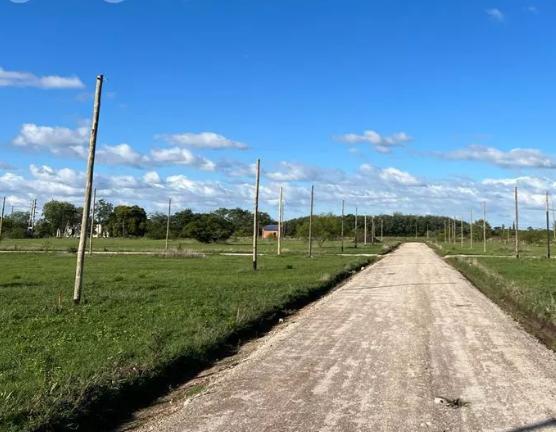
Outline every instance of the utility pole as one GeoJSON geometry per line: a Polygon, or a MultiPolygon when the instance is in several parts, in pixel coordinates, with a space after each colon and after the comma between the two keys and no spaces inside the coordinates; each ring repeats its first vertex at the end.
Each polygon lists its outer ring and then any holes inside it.
{"type": "Polygon", "coordinates": [[[166,230],[165,249],[166,254],[168,252],[169,234],[170,228],[171,208],[171,198],[169,198],[168,205],[167,223],[166,230]]]}
{"type": "Polygon", "coordinates": [[[253,270],[256,271],[257,269],[257,256],[258,224],[258,212],[259,196],[260,174],[260,159],[257,159],[256,166],[256,180],[255,191],[254,204],[253,227],[253,249],[252,254],[253,270]]]}
{"type": "Polygon", "coordinates": [[[95,213],[96,201],[96,187],[93,192],[92,210],[90,231],[89,248],[89,255],[92,255],[93,251],[93,244],[94,222],[95,213]]]}
{"type": "Polygon", "coordinates": [[[3,200],[2,207],[0,215],[0,241],[2,237],[2,230],[4,217],[5,205],[6,201],[6,197],[4,195],[3,200]]]}
{"type": "Polygon", "coordinates": [[[548,191],[546,193],[546,217],[547,237],[547,258],[551,258],[550,243],[550,229],[549,210],[548,191]]]}
{"type": "Polygon", "coordinates": [[[280,187],[279,199],[278,212],[278,228],[277,249],[277,255],[281,255],[281,249],[282,227],[282,215],[283,191],[283,187],[280,187]]]}
{"type": "Polygon", "coordinates": [[[308,253],[309,257],[312,257],[312,222],[313,218],[314,198],[314,187],[312,184],[311,188],[310,207],[309,228],[309,251],[308,253]]]}
{"type": "Polygon", "coordinates": [[[486,253],[486,201],[483,201],[483,252],[486,253]]]}
{"type": "Polygon", "coordinates": [[[346,201],[342,200],[342,204],[341,223],[341,251],[343,254],[344,250],[344,216],[345,202],[346,201]]]}
{"type": "Polygon", "coordinates": [[[375,241],[375,218],[373,215],[371,218],[371,244],[374,245],[375,241]]]}
{"type": "Polygon", "coordinates": [[[473,249],[473,211],[471,208],[470,230],[470,248],[473,249]]]}
{"type": "Polygon", "coordinates": [[[383,241],[383,220],[381,217],[380,222],[381,238],[381,244],[383,241]]]}
{"type": "Polygon", "coordinates": [[[366,247],[367,243],[367,215],[364,215],[364,244],[366,247]]]}
{"type": "Polygon", "coordinates": [[[76,272],[74,288],[73,300],[75,304],[79,304],[81,299],[84,259],[87,236],[87,225],[89,216],[94,168],[96,145],[100,110],[102,86],[103,82],[103,75],[97,76],[95,96],[91,131],[90,135],[86,182],[80,237],[79,245],[77,255],[76,272]]]}
{"type": "Polygon", "coordinates": [[[518,236],[519,226],[519,219],[518,198],[518,189],[516,185],[514,189],[515,205],[515,254],[516,258],[519,258],[519,240],[518,236]]]}
{"type": "Polygon", "coordinates": [[[355,210],[355,214],[354,231],[354,235],[355,233],[354,240],[354,247],[357,248],[357,233],[358,223],[357,225],[358,219],[358,209],[356,205],[355,210]]]}

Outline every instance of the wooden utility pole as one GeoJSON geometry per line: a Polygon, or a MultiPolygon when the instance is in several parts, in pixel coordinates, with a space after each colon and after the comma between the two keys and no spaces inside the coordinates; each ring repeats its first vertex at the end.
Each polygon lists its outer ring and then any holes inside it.
{"type": "Polygon", "coordinates": [[[170,223],[171,213],[171,198],[169,198],[168,205],[167,223],[166,230],[165,249],[166,254],[168,252],[169,240],[170,223]]]}
{"type": "Polygon", "coordinates": [[[357,231],[358,225],[357,227],[358,217],[358,209],[356,205],[355,210],[355,214],[354,231],[354,235],[355,233],[354,240],[354,247],[357,248],[357,231]]]}
{"type": "Polygon", "coordinates": [[[309,257],[312,257],[312,224],[313,218],[314,198],[314,187],[312,184],[311,188],[310,207],[309,228],[309,251],[308,253],[309,257]]]}
{"type": "Polygon", "coordinates": [[[380,222],[381,238],[381,242],[383,242],[383,220],[381,217],[380,222]]]}
{"type": "Polygon", "coordinates": [[[2,230],[4,217],[5,205],[6,201],[6,197],[4,195],[0,216],[0,241],[2,237],[2,230]]]}
{"type": "Polygon", "coordinates": [[[93,111],[92,124],[89,143],[89,149],[87,169],[86,182],[80,237],[79,245],[77,255],[76,271],[74,289],[73,300],[75,304],[79,304],[81,299],[83,274],[84,260],[85,251],[87,236],[87,225],[89,216],[94,168],[96,145],[100,110],[103,79],[103,75],[98,75],[96,82],[96,87],[93,111]]]}
{"type": "Polygon", "coordinates": [[[93,251],[93,245],[94,223],[95,214],[96,200],[96,187],[93,192],[92,210],[91,215],[91,222],[89,240],[89,255],[92,255],[93,251]]]}
{"type": "Polygon", "coordinates": [[[366,247],[367,243],[367,215],[364,215],[364,244],[366,247]]]}
{"type": "Polygon", "coordinates": [[[516,258],[519,258],[519,241],[518,237],[519,225],[519,219],[518,198],[518,190],[517,185],[514,189],[515,207],[515,254],[516,258]]]}
{"type": "Polygon", "coordinates": [[[483,252],[486,253],[486,201],[483,201],[483,252]]]}
{"type": "Polygon", "coordinates": [[[345,206],[345,202],[346,201],[342,200],[341,220],[341,251],[343,254],[344,250],[344,216],[345,206]]]}
{"type": "Polygon", "coordinates": [[[282,214],[283,208],[282,210],[283,196],[283,187],[280,187],[279,197],[278,214],[278,227],[277,248],[277,255],[281,255],[281,249],[282,229],[282,214]]]}
{"type": "Polygon", "coordinates": [[[253,246],[252,256],[253,270],[256,271],[257,269],[257,265],[258,227],[258,212],[259,196],[260,174],[260,159],[257,159],[256,166],[256,180],[254,202],[253,227],[253,246]]]}
{"type": "Polygon", "coordinates": [[[373,215],[371,218],[371,244],[374,245],[375,241],[375,218],[373,215]]]}
{"type": "Polygon", "coordinates": [[[470,230],[470,247],[472,250],[473,246],[473,211],[471,208],[470,230]]]}
{"type": "Polygon", "coordinates": [[[549,210],[548,191],[546,193],[546,213],[547,241],[547,258],[551,258],[550,243],[550,229],[549,210]]]}

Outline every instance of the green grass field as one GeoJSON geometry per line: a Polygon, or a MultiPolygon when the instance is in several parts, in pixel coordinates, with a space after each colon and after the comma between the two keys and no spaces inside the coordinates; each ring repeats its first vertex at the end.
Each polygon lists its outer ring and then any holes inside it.
{"type": "Polygon", "coordinates": [[[260,257],[260,271],[252,272],[249,256],[209,256],[205,258],[167,258],[152,256],[93,256],[87,260],[85,271],[84,300],[81,306],[74,306],[71,301],[76,256],[63,254],[0,254],[0,347],[0,431],[24,431],[61,421],[68,428],[72,419],[84,414],[90,403],[107,395],[115,396],[115,407],[122,390],[138,383],[147,383],[178,363],[181,369],[206,361],[214,350],[226,342],[230,336],[291,306],[294,302],[309,298],[331,286],[343,275],[369,261],[363,257],[321,256],[312,259],[298,255],[260,257]]]}
{"type": "Polygon", "coordinates": [[[450,262],[465,275],[480,289],[492,299],[503,306],[517,318],[525,324],[527,328],[546,342],[552,349],[556,350],[556,261],[545,259],[516,259],[486,257],[482,258],[449,258],[450,262]]]}
{"type": "MultiPolygon", "coordinates": [[[[110,238],[104,239],[93,239],[93,251],[104,252],[163,252],[165,248],[165,240],[156,240],[144,238],[110,238]]],[[[184,251],[189,250],[206,253],[250,253],[252,249],[252,238],[237,238],[221,243],[213,243],[205,244],[189,239],[177,239],[169,241],[169,249],[184,251]]],[[[78,239],[69,238],[46,238],[44,239],[4,239],[0,241],[0,251],[56,251],[65,252],[78,247],[78,239]]],[[[365,245],[361,243],[355,248],[352,240],[345,239],[344,253],[380,253],[383,249],[383,244],[379,243],[365,245]]],[[[291,239],[287,238],[282,243],[282,253],[287,254],[306,254],[308,250],[308,244],[307,240],[291,239]]],[[[341,252],[341,241],[327,241],[321,244],[314,240],[313,245],[313,254],[335,254],[341,252]]],[[[271,239],[261,240],[259,242],[259,252],[265,254],[275,254],[277,250],[277,241],[271,239]]],[[[387,239],[384,243],[387,246],[395,243],[387,239]]]]}
{"type": "MultiPolygon", "coordinates": [[[[515,256],[515,247],[513,242],[509,242],[498,240],[491,240],[487,241],[486,253],[484,250],[482,241],[475,241],[472,248],[467,238],[462,246],[459,240],[457,243],[431,242],[441,255],[480,255],[503,256],[515,256]]],[[[520,256],[527,257],[542,257],[546,256],[546,244],[529,244],[524,242],[520,242],[520,256]]],[[[551,246],[556,248],[556,242],[551,246]]]]}

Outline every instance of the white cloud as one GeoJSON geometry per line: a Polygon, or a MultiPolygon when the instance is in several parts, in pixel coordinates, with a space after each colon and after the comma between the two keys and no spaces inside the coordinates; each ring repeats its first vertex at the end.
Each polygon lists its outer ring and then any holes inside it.
{"type": "Polygon", "coordinates": [[[505,16],[503,12],[500,9],[496,8],[492,8],[485,10],[486,14],[492,18],[494,20],[498,22],[502,22],[505,20],[505,16]]]}
{"type": "Polygon", "coordinates": [[[379,175],[380,178],[387,182],[396,183],[402,185],[408,186],[412,186],[420,184],[418,179],[412,175],[408,173],[392,167],[390,167],[382,170],[379,175]]]}
{"type": "Polygon", "coordinates": [[[86,157],[86,147],[89,132],[87,127],[79,127],[75,129],[71,129],[64,127],[59,127],[41,126],[30,123],[23,124],[18,135],[14,138],[12,142],[14,146],[34,150],[39,150],[48,151],[54,154],[71,156],[86,157]]]}
{"type": "Polygon", "coordinates": [[[98,159],[100,163],[116,165],[126,165],[139,167],[149,162],[147,157],[137,152],[128,144],[123,143],[118,145],[112,146],[107,145],[100,148],[97,152],[98,159]]]}
{"type": "Polygon", "coordinates": [[[150,155],[148,158],[148,163],[162,165],[185,165],[194,166],[206,171],[214,171],[216,166],[215,163],[203,157],[197,156],[187,149],[176,147],[171,148],[155,149],[151,150],[150,155]]]}
{"type": "Polygon", "coordinates": [[[206,149],[211,149],[215,150],[224,149],[239,149],[243,150],[248,148],[246,144],[236,141],[231,140],[221,135],[211,132],[203,132],[199,133],[190,133],[168,134],[161,134],[156,136],[156,138],[161,139],[173,145],[206,149]]]}
{"type": "Polygon", "coordinates": [[[340,171],[336,170],[325,169],[320,167],[310,166],[302,164],[283,161],[279,165],[279,170],[265,173],[266,177],[274,181],[280,182],[303,181],[317,181],[321,180],[330,181],[336,181],[343,176],[340,171]]]}
{"type": "Polygon", "coordinates": [[[556,168],[556,160],[537,149],[517,148],[507,151],[503,151],[495,148],[478,145],[471,145],[466,148],[438,155],[447,159],[480,161],[507,168],[547,168],[551,169],[556,168]]]}
{"type": "Polygon", "coordinates": [[[370,143],[376,151],[383,153],[387,153],[391,151],[393,147],[402,145],[412,140],[412,139],[406,132],[397,132],[389,136],[384,136],[373,130],[366,130],[361,134],[349,133],[337,137],[338,140],[349,144],[364,143],[370,143]]]}
{"type": "Polygon", "coordinates": [[[45,89],[80,89],[86,87],[78,77],[74,76],[65,77],[53,75],[47,76],[37,76],[29,72],[11,71],[6,70],[0,67],[0,87],[33,87],[45,89]]]}

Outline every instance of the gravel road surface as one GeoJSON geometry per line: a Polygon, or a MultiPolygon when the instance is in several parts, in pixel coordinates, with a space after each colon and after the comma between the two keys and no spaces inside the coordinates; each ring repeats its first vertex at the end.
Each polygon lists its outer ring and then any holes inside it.
{"type": "Polygon", "coordinates": [[[177,404],[178,408],[150,419],[135,429],[141,431],[227,431],[231,432],[252,431],[533,431],[556,430],[556,355],[539,343],[424,244],[408,243],[354,277],[346,284],[294,316],[281,328],[263,339],[255,350],[239,364],[216,376],[201,394],[177,404]]]}

